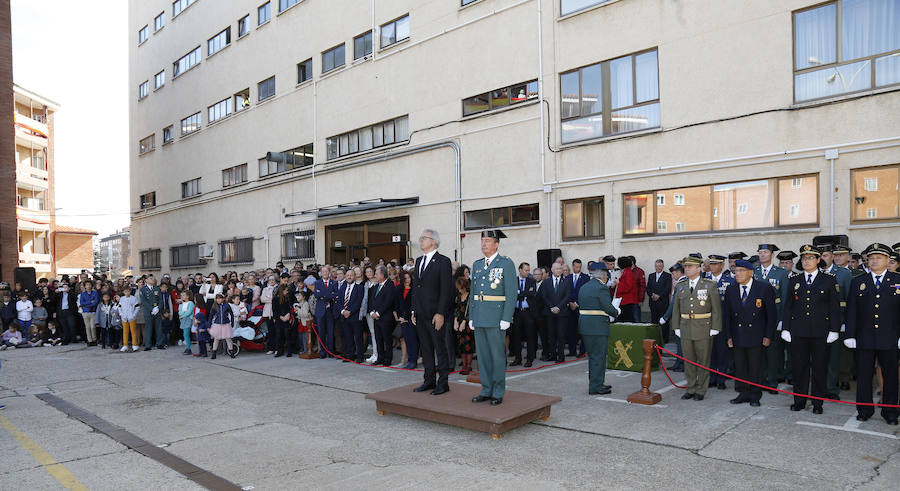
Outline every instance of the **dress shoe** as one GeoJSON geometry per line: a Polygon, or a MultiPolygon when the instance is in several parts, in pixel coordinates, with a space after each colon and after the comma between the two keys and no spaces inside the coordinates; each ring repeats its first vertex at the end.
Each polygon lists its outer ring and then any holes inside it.
{"type": "Polygon", "coordinates": [[[692,399],[695,397],[694,394],[686,393],[681,396],[682,401],[683,400],[687,400],[692,399]]]}
{"type": "Polygon", "coordinates": [[[794,412],[801,411],[805,409],[805,406],[800,405],[796,404],[792,404],[790,407],[790,410],[794,412]]]}
{"type": "Polygon", "coordinates": [[[886,423],[889,425],[898,425],[898,419],[896,418],[892,418],[890,419],[886,419],[886,423]]]}
{"type": "Polygon", "coordinates": [[[602,387],[598,390],[589,392],[590,395],[601,395],[610,394],[611,392],[611,388],[607,387],[602,387]]]}
{"type": "Polygon", "coordinates": [[[502,398],[493,398],[490,403],[492,406],[496,406],[502,404],[503,400],[502,398]]]}
{"type": "Polygon", "coordinates": [[[698,401],[702,401],[705,397],[705,395],[703,394],[695,394],[694,396],[694,400],[698,401]]]}
{"type": "Polygon", "coordinates": [[[145,351],[150,351],[153,349],[150,347],[146,347],[142,350],[145,351]]]}
{"type": "Polygon", "coordinates": [[[603,384],[599,387],[602,389],[610,389],[612,388],[611,385],[605,384],[603,384]]]}
{"type": "Polygon", "coordinates": [[[758,401],[752,401],[748,404],[752,407],[758,407],[760,406],[760,402],[758,401]]]}
{"type": "Polygon", "coordinates": [[[716,388],[719,390],[726,390],[726,384],[723,382],[721,382],[717,384],[716,388]]]}
{"type": "Polygon", "coordinates": [[[416,368],[416,363],[412,362],[410,362],[406,364],[401,368],[412,370],[416,368]]]}
{"type": "Polygon", "coordinates": [[[422,392],[432,390],[436,388],[436,385],[433,383],[424,383],[412,391],[417,392],[422,392]]]}
{"type": "Polygon", "coordinates": [[[682,372],[685,370],[684,369],[683,365],[674,365],[668,369],[671,371],[674,372],[682,372]]]}
{"type": "MultiPolygon", "coordinates": [[[[292,357],[293,355],[293,354],[289,352],[289,354],[288,352],[285,356],[288,358],[292,357]]],[[[233,359],[233,356],[232,357],[233,359]]]]}
{"type": "Polygon", "coordinates": [[[848,390],[850,389],[850,385],[849,382],[842,382],[840,385],[840,390],[848,390]]]}
{"type": "Polygon", "coordinates": [[[431,395],[435,395],[435,396],[443,394],[447,392],[449,392],[449,387],[445,385],[443,386],[439,386],[430,392],[431,395]]]}
{"type": "Polygon", "coordinates": [[[840,400],[840,395],[838,394],[828,394],[826,397],[830,399],[836,400],[840,400]]]}
{"type": "Polygon", "coordinates": [[[521,359],[516,359],[511,363],[510,362],[509,366],[518,366],[522,365],[522,363],[521,359]]]}
{"type": "Polygon", "coordinates": [[[275,352],[277,353],[274,355],[275,358],[283,356],[283,353],[279,352],[275,352]]]}
{"type": "Polygon", "coordinates": [[[862,422],[866,421],[872,416],[868,415],[865,415],[859,414],[856,416],[856,420],[858,421],[862,421],[862,422]]]}
{"type": "Polygon", "coordinates": [[[472,398],[472,403],[478,403],[486,401],[491,400],[491,397],[487,396],[478,395],[472,398]]]}
{"type": "Polygon", "coordinates": [[[773,388],[769,388],[771,389],[766,389],[767,392],[774,395],[777,395],[779,392],[773,388]]]}
{"type": "MultiPolygon", "coordinates": [[[[211,359],[214,360],[215,360],[217,355],[217,351],[215,349],[211,354],[211,359]]],[[[148,347],[147,349],[149,349],[148,347]]]]}
{"type": "Polygon", "coordinates": [[[526,368],[529,368],[533,366],[533,364],[532,360],[527,360],[524,364],[523,366],[526,368]]]}
{"type": "Polygon", "coordinates": [[[812,412],[814,414],[823,414],[823,408],[818,406],[814,406],[816,407],[813,407],[812,412]]]}
{"type": "Polygon", "coordinates": [[[166,346],[164,345],[161,345],[157,346],[157,349],[161,350],[165,350],[166,348],[166,346]]]}
{"type": "Polygon", "coordinates": [[[748,401],[746,401],[739,396],[729,401],[732,404],[740,404],[748,401]]]}

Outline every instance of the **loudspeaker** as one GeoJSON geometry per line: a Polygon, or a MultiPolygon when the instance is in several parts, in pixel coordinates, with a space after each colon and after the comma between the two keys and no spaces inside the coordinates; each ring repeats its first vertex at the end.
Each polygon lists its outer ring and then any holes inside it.
{"type": "MultiPolygon", "coordinates": [[[[36,288],[36,270],[32,267],[18,267],[14,269],[14,282],[21,283],[24,289],[30,292],[34,292],[36,288]]],[[[14,288],[14,285],[10,286],[14,288]]]]}
{"type": "Polygon", "coordinates": [[[544,268],[549,268],[553,262],[556,258],[562,256],[561,249],[555,248],[557,249],[541,249],[537,250],[537,267],[544,268]]]}
{"type": "Polygon", "coordinates": [[[849,246],[849,239],[847,235],[821,235],[813,237],[813,246],[818,246],[824,244],[828,244],[845,246],[849,246]]]}

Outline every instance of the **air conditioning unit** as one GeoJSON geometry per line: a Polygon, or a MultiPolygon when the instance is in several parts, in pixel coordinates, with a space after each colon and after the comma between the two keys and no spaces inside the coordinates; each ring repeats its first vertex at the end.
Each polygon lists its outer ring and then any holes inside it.
{"type": "Polygon", "coordinates": [[[206,261],[213,260],[214,256],[215,247],[213,245],[203,244],[198,245],[199,253],[199,258],[206,261]]]}

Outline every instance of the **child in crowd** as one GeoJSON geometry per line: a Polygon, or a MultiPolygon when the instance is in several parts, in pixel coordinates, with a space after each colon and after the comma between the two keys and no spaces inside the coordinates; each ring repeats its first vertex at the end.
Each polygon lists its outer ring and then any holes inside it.
{"type": "Polygon", "coordinates": [[[16,303],[12,301],[9,291],[4,291],[2,294],[2,308],[0,308],[0,319],[2,319],[2,330],[5,331],[12,322],[14,322],[17,316],[16,303]]]}
{"type": "Polygon", "coordinates": [[[122,326],[122,322],[119,310],[119,305],[113,301],[109,292],[105,292],[101,297],[101,301],[96,310],[96,324],[99,329],[101,346],[104,350],[109,343],[112,349],[118,349],[118,331],[120,331],[122,326]]]}
{"type": "Polygon", "coordinates": [[[312,320],[311,306],[309,301],[310,293],[307,289],[302,289],[297,293],[298,302],[294,304],[295,315],[298,320],[299,346],[301,352],[306,351],[307,334],[311,326],[312,320]]]}
{"type": "Polygon", "coordinates": [[[230,299],[230,306],[232,310],[233,318],[232,326],[234,330],[241,327],[240,323],[246,320],[248,312],[246,305],[239,295],[233,295],[230,299]]]}
{"type": "Polygon", "coordinates": [[[186,347],[183,353],[185,355],[191,355],[191,334],[192,322],[195,312],[195,306],[193,302],[193,293],[189,290],[184,290],[181,294],[181,302],[178,308],[178,314],[184,342],[186,347]]]}
{"type": "Polygon", "coordinates": [[[133,295],[131,289],[126,287],[119,301],[119,312],[122,324],[122,346],[120,351],[125,352],[136,352],[140,351],[139,342],[138,328],[136,322],[139,312],[139,301],[137,297],[133,295]]]}
{"type": "Polygon", "coordinates": [[[21,291],[17,294],[19,299],[16,304],[17,318],[20,333],[28,333],[32,322],[33,303],[28,298],[26,291],[21,291]]]}
{"type": "Polygon", "coordinates": [[[52,346],[58,346],[61,342],[61,333],[58,326],[57,322],[53,320],[47,322],[47,326],[48,336],[47,343],[52,346]]]}
{"type": "Polygon", "coordinates": [[[34,347],[45,346],[49,346],[48,339],[49,341],[49,332],[46,325],[40,326],[34,323],[33,322],[28,340],[25,344],[29,344],[34,347]]]}
{"type": "Polygon", "coordinates": [[[207,346],[210,338],[209,331],[209,324],[205,314],[201,311],[194,315],[196,331],[197,335],[198,353],[193,356],[207,357],[207,346]]]}
{"type": "Polygon", "coordinates": [[[211,324],[210,331],[213,341],[211,359],[216,359],[217,351],[220,341],[225,340],[227,347],[229,356],[234,357],[232,342],[232,335],[233,315],[231,307],[225,304],[225,296],[220,293],[215,295],[215,301],[211,309],[210,324],[211,324]]]}
{"type": "Polygon", "coordinates": [[[34,301],[34,309],[32,312],[32,325],[41,328],[46,329],[49,315],[46,308],[43,306],[44,302],[42,298],[38,297],[34,301]]]}
{"type": "Polygon", "coordinates": [[[10,347],[14,349],[23,341],[22,334],[18,329],[18,323],[11,323],[8,328],[0,336],[0,350],[4,350],[10,347]]]}

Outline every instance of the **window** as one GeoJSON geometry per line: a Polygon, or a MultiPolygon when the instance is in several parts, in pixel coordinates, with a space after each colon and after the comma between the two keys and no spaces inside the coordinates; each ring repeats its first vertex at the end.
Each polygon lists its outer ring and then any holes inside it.
{"type": "Polygon", "coordinates": [[[231,30],[230,26],[229,26],[208,40],[207,56],[210,56],[214,54],[230,44],[231,38],[230,34],[231,30]]]}
{"type": "Polygon", "coordinates": [[[154,27],[155,31],[154,32],[158,31],[164,27],[165,25],[165,12],[162,12],[156,16],[154,20],[154,27]]]}
{"type": "Polygon", "coordinates": [[[201,114],[202,113],[198,112],[181,120],[181,136],[184,136],[199,130],[201,127],[201,114]]]}
{"type": "Polygon", "coordinates": [[[156,206],[156,199],[155,192],[151,192],[143,195],[140,198],[140,209],[144,209],[154,207],[156,206]]]}
{"type": "Polygon", "coordinates": [[[154,89],[158,89],[165,85],[165,72],[164,70],[159,72],[154,76],[154,89]]]}
{"type": "Polygon", "coordinates": [[[684,194],[674,193],[673,196],[673,204],[676,206],[684,206],[685,204],[685,196],[684,194]]]}
{"type": "Polygon", "coordinates": [[[657,50],[632,54],[560,74],[561,100],[561,130],[562,142],[566,143],[658,127],[660,123],[657,50]]]}
{"type": "Polygon", "coordinates": [[[238,20],[238,36],[239,38],[249,34],[249,24],[250,16],[249,14],[238,20]]]}
{"type": "Polygon", "coordinates": [[[232,98],[229,97],[220,101],[215,104],[208,107],[208,124],[215,122],[228,116],[232,113],[233,105],[232,98]]]}
{"type": "Polygon", "coordinates": [[[409,24],[409,14],[381,26],[380,37],[380,47],[384,48],[409,38],[410,33],[409,24]]]}
{"type": "Polygon", "coordinates": [[[665,206],[666,202],[666,197],[664,194],[660,194],[656,196],[657,202],[657,206],[665,206]]]}
{"type": "Polygon", "coordinates": [[[865,178],[864,183],[865,181],[864,189],[868,192],[878,192],[878,176],[875,177],[865,178]]]}
{"type": "Polygon", "coordinates": [[[180,14],[181,12],[192,4],[193,4],[195,0],[175,0],[173,3],[173,18],[180,14]]]}
{"type": "Polygon", "coordinates": [[[145,81],[139,85],[139,100],[144,98],[148,96],[149,92],[149,81],[145,81]]]}
{"type": "Polygon", "coordinates": [[[235,94],[233,98],[235,111],[238,112],[245,109],[250,107],[250,96],[249,87],[235,94]]]}
{"type": "Polygon", "coordinates": [[[281,12],[300,2],[300,0],[279,0],[279,12],[281,12]]]}
{"type": "Polygon", "coordinates": [[[145,42],[148,38],[148,26],[144,25],[139,31],[139,45],[145,42]]]}
{"type": "Polygon", "coordinates": [[[462,101],[463,109],[463,116],[466,116],[492,110],[498,109],[531,100],[536,100],[538,96],[538,85],[536,80],[530,81],[494,90],[490,92],[467,98],[462,101]]]}
{"type": "Polygon", "coordinates": [[[560,9],[561,15],[565,15],[582,10],[586,9],[593,6],[608,2],[610,0],[561,0],[560,4],[560,9]]]}
{"type": "Polygon", "coordinates": [[[322,53],[322,74],[326,73],[345,64],[345,45],[341,44],[322,53]]]}
{"type": "Polygon", "coordinates": [[[160,269],[160,265],[161,249],[148,249],[140,252],[141,269],[143,270],[160,269]]]}
{"type": "Polygon", "coordinates": [[[172,247],[170,249],[171,259],[170,266],[174,268],[180,267],[195,266],[203,265],[203,262],[200,258],[200,247],[204,244],[198,243],[172,247]]]}
{"type": "Polygon", "coordinates": [[[798,102],[857,92],[900,83],[900,7],[895,0],[840,0],[826,4],[795,12],[793,17],[794,43],[794,101],[798,102]]]}
{"type": "Polygon", "coordinates": [[[270,6],[270,2],[267,2],[262,5],[258,7],[258,26],[264,24],[270,20],[271,12],[270,6]]]}
{"type": "Polygon", "coordinates": [[[563,211],[563,240],[593,239],[604,238],[604,204],[603,197],[594,197],[581,199],[563,201],[562,205],[563,211]]]}
{"type": "Polygon", "coordinates": [[[312,78],[312,62],[311,58],[297,64],[298,73],[297,84],[302,83],[312,78]]]}
{"type": "Polygon", "coordinates": [[[871,219],[895,219],[900,218],[898,210],[900,204],[900,166],[895,165],[855,169],[851,171],[851,179],[853,187],[853,199],[851,203],[852,211],[852,220],[857,221],[871,219]]]}
{"type": "Polygon", "coordinates": [[[362,58],[372,53],[372,32],[369,31],[354,38],[354,60],[362,58]]]}
{"type": "Polygon", "coordinates": [[[792,189],[800,189],[802,185],[802,178],[793,178],[791,182],[792,182],[792,189]]]}
{"type": "Polygon", "coordinates": [[[304,230],[285,233],[282,234],[282,259],[303,259],[315,257],[315,251],[314,247],[315,241],[315,230],[304,230]]]}
{"type": "Polygon", "coordinates": [[[155,134],[154,134],[140,140],[139,145],[139,155],[146,153],[155,149],[155,134]]]}
{"type": "Polygon", "coordinates": [[[259,176],[263,177],[313,165],[314,153],[314,148],[313,143],[305,145],[288,150],[275,154],[269,156],[274,160],[268,160],[265,158],[259,160],[259,176]]]}
{"type": "Polygon", "coordinates": [[[275,75],[263,81],[258,83],[258,102],[262,101],[275,95],[275,75]]]}
{"type": "Polygon", "coordinates": [[[247,163],[222,170],[223,185],[222,183],[223,188],[246,182],[247,182],[247,163]]]}
{"type": "Polygon", "coordinates": [[[469,4],[473,3],[478,0],[461,0],[461,6],[465,6],[469,4]]]}
{"type": "Polygon", "coordinates": [[[249,263],[253,262],[253,238],[243,238],[224,241],[220,241],[220,257],[219,264],[240,263],[249,263]]]}
{"type": "Polygon", "coordinates": [[[623,208],[624,236],[671,233],[664,224],[675,223],[675,233],[694,233],[718,231],[765,229],[801,226],[812,226],[818,224],[818,174],[716,184],[629,194],[623,196],[623,208]],[[673,203],[683,202],[686,206],[660,207],[660,196],[665,196],[664,200],[672,199],[673,203]],[[794,187],[795,179],[801,179],[801,189],[794,187]]]}
{"type": "Polygon", "coordinates": [[[186,181],[181,184],[182,190],[182,198],[187,198],[195,196],[201,194],[200,185],[200,178],[196,178],[188,181],[186,181]]]}
{"type": "Polygon", "coordinates": [[[173,126],[171,125],[169,126],[164,128],[163,131],[163,143],[164,145],[171,142],[174,138],[173,131],[173,126]]]}
{"type": "Polygon", "coordinates": [[[465,229],[469,230],[518,225],[524,225],[538,223],[539,219],[539,206],[537,203],[510,207],[504,207],[480,210],[467,211],[464,215],[465,229]]]}
{"type": "Polygon", "coordinates": [[[173,63],[173,77],[176,77],[199,63],[201,56],[201,49],[199,45],[196,48],[173,63]]]}
{"type": "Polygon", "coordinates": [[[396,118],[326,139],[326,158],[329,160],[380,147],[409,140],[408,115],[396,118]]]}

